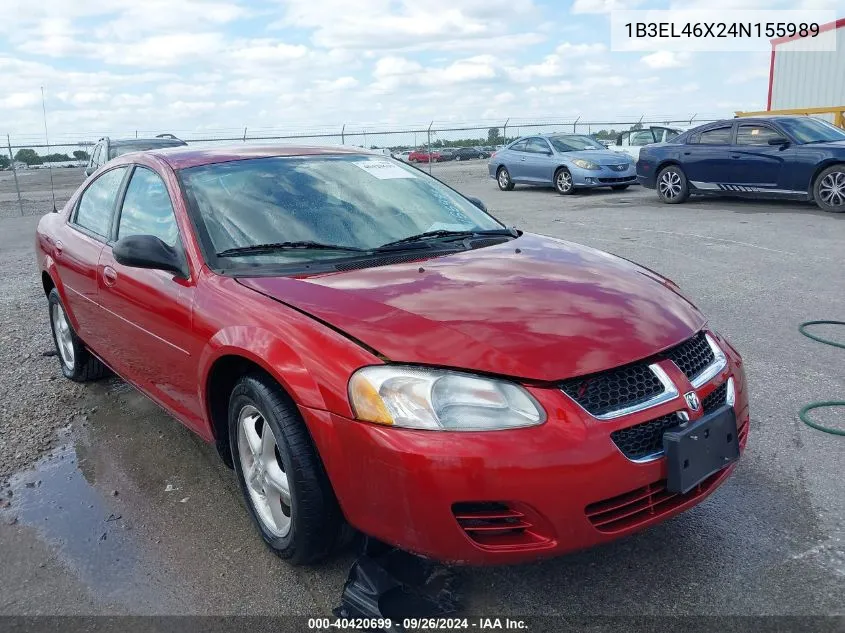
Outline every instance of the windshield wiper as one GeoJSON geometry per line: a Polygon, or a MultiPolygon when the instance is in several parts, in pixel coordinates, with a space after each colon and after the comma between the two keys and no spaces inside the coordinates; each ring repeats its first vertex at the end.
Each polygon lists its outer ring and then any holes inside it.
{"type": "Polygon", "coordinates": [[[429,231],[384,244],[379,247],[376,250],[388,249],[395,246],[417,242],[421,242],[448,239],[457,239],[469,237],[503,235],[501,236],[518,237],[519,235],[516,229],[502,228],[504,229],[474,230],[439,230],[429,231]]]}
{"type": "Polygon", "coordinates": [[[290,241],[286,242],[261,244],[232,248],[216,253],[216,257],[225,257],[245,255],[256,255],[271,254],[278,251],[298,249],[325,250],[330,250],[348,252],[367,252],[365,249],[310,241],[290,241]]]}

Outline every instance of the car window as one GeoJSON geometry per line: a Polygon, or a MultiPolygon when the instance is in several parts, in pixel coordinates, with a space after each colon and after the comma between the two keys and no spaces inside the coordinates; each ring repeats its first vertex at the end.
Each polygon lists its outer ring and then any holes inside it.
{"type": "Polygon", "coordinates": [[[617,143],[620,146],[624,146],[626,147],[630,145],[630,132],[623,132],[619,137],[617,143]]]}
{"type": "Polygon", "coordinates": [[[95,234],[105,238],[110,237],[115,200],[126,171],[127,167],[121,167],[107,171],[99,176],[89,185],[80,198],[74,220],[75,224],[95,234]]]}
{"type": "Polygon", "coordinates": [[[527,139],[516,142],[515,144],[511,145],[509,149],[516,151],[527,151],[527,139]]]}
{"type": "Polygon", "coordinates": [[[548,137],[553,147],[559,152],[579,151],[588,150],[604,150],[606,147],[589,136],[577,135],[561,135],[548,137]]]}
{"type": "Polygon", "coordinates": [[[664,131],[663,142],[669,141],[677,137],[681,134],[681,130],[675,130],[666,128],[664,131]]]}
{"type": "Polygon", "coordinates": [[[703,131],[698,136],[698,144],[726,144],[730,143],[731,131],[731,126],[725,126],[703,131]]]}
{"type": "Polygon", "coordinates": [[[171,200],[165,184],[159,175],[147,168],[137,167],[132,176],[126,191],[119,220],[117,239],[133,235],[154,235],[170,246],[176,246],[179,236],[171,200]]]}
{"type": "Polygon", "coordinates": [[[528,140],[527,147],[527,151],[534,153],[538,153],[542,154],[550,151],[549,147],[546,141],[540,138],[532,138],[528,140]]]}
{"type": "Polygon", "coordinates": [[[765,126],[749,124],[742,124],[738,126],[736,142],[737,145],[767,145],[770,139],[783,137],[782,135],[771,128],[765,126]]]}
{"type": "Polygon", "coordinates": [[[639,130],[630,134],[630,146],[642,146],[656,142],[651,130],[639,130]]]}
{"type": "Polygon", "coordinates": [[[786,117],[778,120],[778,124],[794,137],[800,143],[813,143],[839,141],[845,140],[845,131],[835,126],[824,120],[806,116],[804,117],[786,117]]]}

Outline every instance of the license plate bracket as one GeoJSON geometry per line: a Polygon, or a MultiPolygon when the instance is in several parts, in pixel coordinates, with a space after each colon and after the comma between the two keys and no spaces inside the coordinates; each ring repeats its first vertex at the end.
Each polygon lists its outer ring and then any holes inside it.
{"type": "Polygon", "coordinates": [[[675,493],[685,494],[707,478],[738,460],[740,455],[735,412],[732,407],[726,405],[700,419],[664,433],[663,442],[667,463],[667,491],[675,493]]]}

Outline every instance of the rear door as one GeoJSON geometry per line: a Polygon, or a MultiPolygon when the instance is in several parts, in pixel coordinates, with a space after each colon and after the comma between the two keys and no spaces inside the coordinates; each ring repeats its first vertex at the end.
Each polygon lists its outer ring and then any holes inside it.
{"type": "Polygon", "coordinates": [[[733,172],[735,159],[731,158],[733,135],[733,123],[728,123],[712,127],[691,136],[687,143],[681,150],[682,167],[688,179],[693,186],[701,190],[721,190],[725,189],[722,184],[730,182],[734,177],[733,172]]]}
{"type": "Polygon", "coordinates": [[[782,191],[787,185],[788,174],[785,173],[786,165],[794,156],[794,146],[769,145],[769,139],[785,138],[785,134],[767,124],[755,123],[738,123],[736,136],[731,155],[734,164],[733,179],[728,182],[739,189],[782,191]]]}
{"type": "Polygon", "coordinates": [[[124,167],[117,167],[100,174],[86,187],[68,218],[67,224],[56,244],[56,264],[65,295],[64,300],[76,332],[88,346],[101,355],[105,348],[102,342],[102,315],[98,306],[97,263],[102,250],[109,239],[117,197],[128,170],[124,167]]]}
{"type": "MultiPolygon", "coordinates": [[[[110,323],[107,329],[110,347],[115,351],[115,369],[178,414],[191,425],[198,425],[202,418],[198,396],[197,373],[201,341],[193,334],[192,319],[195,284],[189,273],[182,277],[171,272],[123,266],[115,260],[112,247],[115,242],[105,245],[100,255],[97,277],[101,304],[110,323]]],[[[133,235],[153,235],[184,255],[183,243],[176,220],[170,191],[162,177],[150,168],[135,166],[119,206],[115,235],[116,240],[133,235]]]]}

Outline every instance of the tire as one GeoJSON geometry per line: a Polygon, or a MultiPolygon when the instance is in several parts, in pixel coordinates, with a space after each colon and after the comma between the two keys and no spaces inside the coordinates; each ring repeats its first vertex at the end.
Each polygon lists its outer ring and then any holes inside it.
{"type": "Polygon", "coordinates": [[[229,438],[236,475],[251,516],[265,542],[275,554],[294,565],[305,565],[320,561],[331,553],[340,536],[343,522],[340,510],[327,476],[302,418],[294,402],[271,378],[258,374],[249,374],[242,377],[235,386],[230,397],[229,414],[229,438]],[[287,498],[283,491],[287,485],[287,498]]]}
{"type": "Polygon", "coordinates": [[[91,382],[102,378],[109,372],[104,364],[88,351],[73,329],[60,298],[58,291],[53,287],[48,296],[48,300],[51,330],[56,351],[63,375],[70,380],[77,382],[91,382]]]}
{"type": "Polygon", "coordinates": [[[817,177],[813,186],[813,197],[817,205],[823,210],[828,212],[839,213],[845,212],[845,164],[837,164],[823,170],[817,177]]]}
{"type": "Polygon", "coordinates": [[[625,184],[627,185],[616,185],[610,188],[614,191],[623,191],[627,189],[628,189],[629,185],[625,184]]]}
{"type": "Polygon", "coordinates": [[[690,194],[688,181],[682,169],[677,165],[670,165],[659,171],[656,181],[656,187],[659,199],[663,202],[669,204],[678,204],[687,200],[690,194]]]}
{"type": "Polygon", "coordinates": [[[502,166],[496,171],[497,177],[497,183],[501,191],[509,191],[513,190],[515,185],[510,176],[509,172],[506,167],[502,166]]]}
{"type": "Polygon", "coordinates": [[[575,192],[575,188],[571,174],[566,167],[562,167],[556,171],[554,175],[554,186],[557,192],[562,195],[570,195],[575,192]]]}

